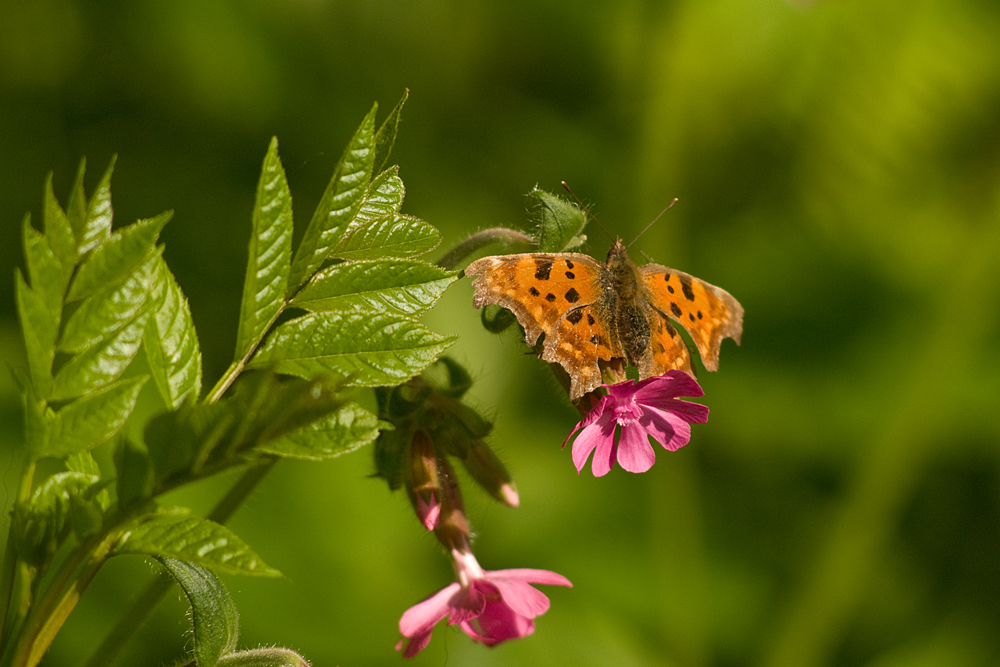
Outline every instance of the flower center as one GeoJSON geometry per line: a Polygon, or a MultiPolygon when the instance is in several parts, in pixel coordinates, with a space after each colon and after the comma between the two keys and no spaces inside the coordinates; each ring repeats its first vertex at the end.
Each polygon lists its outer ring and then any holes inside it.
{"type": "Polygon", "coordinates": [[[634,399],[629,398],[622,400],[616,401],[613,408],[613,414],[616,421],[619,425],[623,425],[637,421],[642,416],[642,411],[634,399]]]}

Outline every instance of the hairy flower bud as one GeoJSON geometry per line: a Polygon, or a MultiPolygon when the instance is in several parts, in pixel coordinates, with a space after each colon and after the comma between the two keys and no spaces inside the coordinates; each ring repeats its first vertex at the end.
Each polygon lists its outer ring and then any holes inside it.
{"type": "Polygon", "coordinates": [[[489,446],[484,441],[477,441],[468,449],[468,453],[463,463],[467,471],[480,486],[494,497],[512,507],[517,507],[519,503],[519,497],[509,472],[489,446]]]}

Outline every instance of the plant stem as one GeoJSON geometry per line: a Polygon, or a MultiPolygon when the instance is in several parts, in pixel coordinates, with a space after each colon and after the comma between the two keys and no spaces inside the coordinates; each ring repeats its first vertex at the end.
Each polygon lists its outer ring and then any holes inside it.
{"type": "MultiPolygon", "coordinates": [[[[5,647],[8,637],[6,631],[16,571],[19,560],[14,538],[16,514],[12,515],[2,567],[0,574],[0,604],[3,608],[0,612],[0,652],[5,647]]],[[[15,503],[15,507],[23,506],[29,501],[35,468],[35,461],[26,453],[25,460],[15,503]]]]}
{"type": "MultiPolygon", "coordinates": [[[[115,625],[87,661],[84,667],[105,667],[113,662],[124,647],[129,638],[140,628],[173,585],[173,579],[165,572],[159,572],[130,603],[115,625]]],[[[226,523],[277,463],[279,457],[269,456],[250,467],[220,500],[206,518],[219,523],[226,523]]]]}
{"type": "Polygon", "coordinates": [[[533,239],[520,231],[498,227],[483,230],[474,234],[457,244],[436,262],[438,266],[450,270],[459,264],[469,255],[491,244],[500,243],[508,246],[521,245],[530,246],[535,243],[533,239]]]}

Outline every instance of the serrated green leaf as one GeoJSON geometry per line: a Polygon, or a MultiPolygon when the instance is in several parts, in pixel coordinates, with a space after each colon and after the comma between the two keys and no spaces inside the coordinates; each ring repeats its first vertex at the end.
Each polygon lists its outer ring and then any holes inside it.
{"type": "Polygon", "coordinates": [[[289,296],[317,270],[328,257],[330,249],[357,214],[363,202],[371,176],[374,157],[374,120],[378,105],[374,104],[349,142],[320,201],[295,254],[288,283],[289,296]]]}
{"type": "Polygon", "coordinates": [[[303,428],[279,438],[261,447],[261,451],[283,457],[311,460],[324,460],[352,452],[374,441],[378,435],[379,421],[376,416],[353,402],[342,407],[336,412],[303,428]]]}
{"type": "Polygon", "coordinates": [[[391,260],[352,261],[333,265],[317,274],[290,304],[311,311],[348,310],[357,309],[375,312],[392,312],[404,315],[417,315],[432,307],[451,283],[457,280],[457,274],[417,260],[391,260]]]}
{"type": "Polygon", "coordinates": [[[242,359],[253,346],[258,343],[281,310],[288,280],[293,223],[292,218],[292,201],[284,171],[278,153],[277,139],[272,137],[261,171],[253,214],[253,225],[249,247],[249,256],[245,278],[235,356],[236,360],[242,359]]]}
{"type": "Polygon", "coordinates": [[[151,283],[150,301],[153,309],[144,337],[144,347],[154,381],[165,403],[170,407],[176,409],[189,397],[196,400],[201,393],[202,361],[199,343],[187,300],[163,258],[158,256],[155,261],[151,283]]]}
{"type": "Polygon", "coordinates": [[[194,653],[198,667],[214,667],[221,657],[235,650],[239,634],[239,614],[224,584],[214,573],[200,566],[172,558],[160,557],[159,561],[168,571],[184,592],[190,604],[194,638],[194,653]]]}
{"type": "Polygon", "coordinates": [[[64,282],[62,266],[50,247],[45,236],[32,227],[29,214],[25,216],[23,223],[23,243],[29,277],[32,289],[41,294],[53,320],[58,328],[61,316],[64,282]]]}
{"type": "Polygon", "coordinates": [[[446,337],[432,332],[413,320],[385,313],[331,312],[310,314],[285,323],[275,330],[266,344],[251,362],[250,367],[274,367],[279,372],[310,378],[326,371],[350,380],[352,385],[366,387],[396,384],[418,373],[456,341],[457,337],[446,337]]]}
{"type": "Polygon", "coordinates": [[[21,392],[22,403],[24,407],[25,423],[25,439],[27,450],[33,460],[39,457],[37,453],[45,449],[48,439],[49,425],[54,418],[54,412],[47,406],[46,401],[37,396],[30,377],[20,370],[11,367],[12,374],[21,392]]]}
{"type": "Polygon", "coordinates": [[[150,289],[154,267],[160,256],[157,250],[122,283],[108,288],[85,299],[67,320],[57,347],[60,352],[80,353],[113,335],[139,316],[147,306],[147,299],[150,289]]]}
{"type": "Polygon", "coordinates": [[[120,381],[90,395],[72,402],[55,413],[48,429],[48,437],[44,448],[37,453],[37,457],[48,456],[59,458],[90,450],[114,436],[123,425],[134,408],[139,393],[149,376],[141,376],[120,381]]]}
{"type": "Polygon", "coordinates": [[[148,260],[160,232],[165,224],[172,218],[173,212],[167,211],[149,219],[142,220],[117,231],[105,242],[94,250],[80,265],[72,281],[65,301],[69,302],[80,300],[123,282],[141,265],[148,260]]]}
{"type": "Polygon", "coordinates": [[[64,291],[77,260],[77,247],[73,229],[66,214],[63,210],[54,194],[53,185],[53,176],[51,172],[47,176],[44,195],[43,218],[44,233],[53,252],[58,258],[63,268],[64,291]]]}
{"type": "Polygon", "coordinates": [[[99,477],[77,472],[61,472],[50,476],[34,491],[29,501],[18,518],[18,529],[15,533],[20,556],[27,562],[38,565],[47,561],[58,548],[67,535],[71,526],[67,521],[71,512],[72,500],[75,498],[86,502],[86,494],[99,481],[99,477]]]}
{"type": "Polygon", "coordinates": [[[145,444],[135,442],[127,437],[120,439],[118,446],[114,449],[113,459],[117,475],[116,480],[116,490],[119,506],[124,509],[129,509],[139,503],[152,497],[155,485],[153,464],[145,444]]]}
{"type": "Polygon", "coordinates": [[[100,181],[96,187],[87,205],[86,221],[82,235],[78,237],[78,245],[80,254],[84,254],[101,245],[111,237],[112,230],[113,212],[111,199],[110,182],[117,156],[113,155],[107,168],[100,181]]]}
{"type": "Polygon", "coordinates": [[[47,397],[52,390],[53,382],[51,372],[54,355],[55,338],[58,332],[58,323],[54,321],[42,295],[28,287],[19,269],[15,269],[15,295],[27,356],[32,385],[41,398],[47,397]]]}
{"type": "Polygon", "coordinates": [[[398,175],[398,168],[390,167],[376,176],[369,185],[365,195],[365,199],[354,220],[346,229],[343,236],[348,237],[358,228],[366,226],[375,221],[389,218],[399,213],[405,194],[405,187],[398,175]]]}
{"type": "Polygon", "coordinates": [[[70,400],[97,390],[117,380],[132,361],[140,348],[148,316],[148,312],[143,312],[117,332],[90,348],[75,356],[60,369],[54,378],[51,399],[59,401],[70,400]]]}
{"type": "MultiPolygon", "coordinates": [[[[96,460],[89,451],[81,451],[70,455],[63,461],[69,471],[82,473],[91,475],[101,478],[101,470],[96,460]]],[[[107,510],[110,505],[110,496],[108,490],[104,487],[95,497],[99,507],[102,511],[107,510]]]]}
{"type": "Polygon", "coordinates": [[[417,218],[404,215],[395,215],[389,218],[379,219],[353,229],[338,241],[329,256],[342,259],[375,259],[385,257],[407,257],[421,255],[435,248],[441,242],[441,234],[435,227],[417,218]]]}
{"type": "Polygon", "coordinates": [[[281,576],[279,572],[265,564],[259,556],[244,542],[227,528],[217,523],[199,517],[158,514],[138,522],[123,533],[113,550],[113,555],[135,554],[173,558],[224,573],[266,576],[281,576]]]}
{"type": "Polygon", "coordinates": [[[405,88],[403,96],[387,117],[375,135],[373,173],[378,174],[388,167],[391,153],[396,138],[401,110],[408,98],[409,90],[405,88]]]}
{"type": "Polygon", "coordinates": [[[539,250],[543,252],[562,252],[581,243],[584,238],[582,232],[586,219],[584,212],[565,199],[536,188],[529,196],[537,202],[537,211],[539,250]]]}
{"type": "MultiPolygon", "coordinates": [[[[75,179],[71,189],[66,211],[68,220],[74,233],[75,247],[79,248],[81,239],[85,236],[87,212],[87,205],[83,182],[86,168],[86,158],[82,157],[80,161],[75,179]]],[[[78,254],[83,254],[81,250],[78,254]]]]}

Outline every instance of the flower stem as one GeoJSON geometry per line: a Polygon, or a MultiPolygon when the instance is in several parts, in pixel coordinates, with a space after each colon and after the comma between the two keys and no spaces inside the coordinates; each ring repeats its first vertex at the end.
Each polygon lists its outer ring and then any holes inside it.
{"type": "MultiPolygon", "coordinates": [[[[5,647],[8,637],[6,632],[16,572],[17,572],[19,559],[13,533],[15,526],[16,515],[12,515],[3,561],[0,572],[0,627],[0,652],[5,647]]],[[[17,496],[14,507],[26,505],[30,498],[36,463],[29,454],[26,454],[17,496]]]]}
{"type": "Polygon", "coordinates": [[[457,244],[435,263],[439,266],[451,270],[471,254],[489,245],[498,243],[510,246],[515,246],[519,245],[532,246],[535,242],[532,238],[519,231],[499,227],[483,230],[474,234],[457,244]]]}

